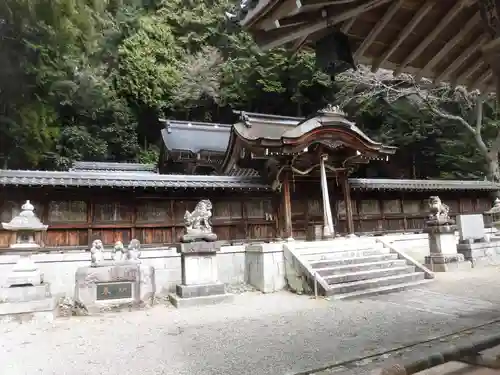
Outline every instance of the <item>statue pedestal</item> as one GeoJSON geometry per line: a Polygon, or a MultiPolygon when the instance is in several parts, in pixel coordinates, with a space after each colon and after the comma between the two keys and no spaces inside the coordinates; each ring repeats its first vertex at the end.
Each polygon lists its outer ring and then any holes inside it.
{"type": "Polygon", "coordinates": [[[142,265],[137,262],[123,262],[108,262],[89,267],[81,267],[77,269],[75,277],[75,300],[83,304],[87,309],[91,313],[114,308],[120,308],[126,306],[139,306],[152,304],[155,293],[155,276],[154,267],[142,265]]]}
{"type": "Polygon", "coordinates": [[[47,321],[51,322],[56,314],[57,304],[55,298],[51,297],[50,284],[43,282],[43,275],[37,266],[31,259],[30,254],[22,255],[7,278],[7,284],[0,289],[0,321],[19,320],[24,318],[47,321]]]}
{"type": "Polygon", "coordinates": [[[219,282],[217,272],[217,260],[216,253],[220,247],[219,242],[195,242],[180,244],[177,250],[181,255],[182,279],[182,284],[176,285],[176,294],[171,294],[170,299],[173,305],[178,308],[183,307],[206,305],[215,304],[232,300],[233,295],[225,293],[224,284],[219,282]]]}
{"type": "Polygon", "coordinates": [[[457,227],[451,222],[444,223],[434,221],[426,223],[428,226],[423,230],[428,234],[430,254],[425,257],[425,266],[434,272],[444,272],[456,270],[471,269],[471,263],[466,261],[463,256],[457,252],[457,242],[455,234],[457,227]]]}
{"type": "Polygon", "coordinates": [[[7,278],[7,287],[16,286],[40,286],[43,282],[43,275],[36,264],[31,260],[31,254],[23,254],[18,261],[14,266],[11,272],[7,278]]]}

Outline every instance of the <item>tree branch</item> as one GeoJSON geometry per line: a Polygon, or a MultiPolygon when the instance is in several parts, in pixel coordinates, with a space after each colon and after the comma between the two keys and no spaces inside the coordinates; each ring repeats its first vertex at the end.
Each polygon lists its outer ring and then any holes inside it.
{"type": "Polygon", "coordinates": [[[429,105],[430,108],[432,112],[441,117],[448,120],[457,122],[459,123],[469,131],[470,131],[472,135],[476,136],[476,129],[474,128],[466,121],[461,117],[447,113],[431,105],[429,105]]]}

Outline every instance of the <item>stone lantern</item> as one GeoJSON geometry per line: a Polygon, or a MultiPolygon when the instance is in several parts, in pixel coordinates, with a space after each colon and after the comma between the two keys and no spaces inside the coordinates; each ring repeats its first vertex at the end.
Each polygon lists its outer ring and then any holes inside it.
{"type": "MultiPolygon", "coordinates": [[[[500,230],[500,199],[496,197],[493,207],[489,210],[484,212],[485,215],[491,215],[491,225],[497,230],[497,234],[500,230]]],[[[495,235],[496,238],[499,235],[495,235]]]]}
{"type": "Polygon", "coordinates": [[[13,218],[9,223],[2,223],[3,229],[14,232],[14,238],[10,245],[10,248],[39,248],[40,246],[35,239],[35,233],[40,232],[47,231],[48,225],[44,225],[34,213],[34,207],[28,199],[21,208],[21,213],[13,218]]]}
{"type": "Polygon", "coordinates": [[[27,285],[37,286],[43,284],[43,276],[38,268],[31,258],[31,254],[30,249],[36,249],[40,248],[40,244],[36,242],[36,233],[47,231],[48,225],[44,225],[34,213],[34,207],[28,199],[23,205],[21,213],[13,218],[9,223],[2,223],[3,229],[13,232],[13,239],[10,245],[11,249],[24,249],[28,251],[22,253],[20,259],[16,264],[7,280],[8,286],[27,285]]]}

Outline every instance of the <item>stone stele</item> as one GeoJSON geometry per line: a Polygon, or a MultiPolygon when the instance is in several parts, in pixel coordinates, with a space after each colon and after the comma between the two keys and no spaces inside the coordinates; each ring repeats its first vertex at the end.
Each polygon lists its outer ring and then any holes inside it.
{"type": "Polygon", "coordinates": [[[155,293],[155,276],[154,267],[135,264],[120,264],[122,265],[95,267],[81,267],[77,269],[75,277],[75,300],[83,304],[89,312],[94,313],[113,308],[119,308],[125,305],[139,306],[152,304],[155,293]]]}
{"type": "Polygon", "coordinates": [[[140,253],[140,242],[134,238],[126,249],[121,242],[115,244],[113,251],[113,260],[104,260],[104,248],[101,240],[95,240],[92,245],[91,254],[91,266],[78,268],[75,277],[75,300],[83,304],[89,312],[98,312],[112,308],[119,308],[123,306],[133,306],[152,305],[155,293],[155,274],[154,267],[142,265],[139,259],[140,253]],[[115,256],[118,251],[123,254],[115,256]]]}

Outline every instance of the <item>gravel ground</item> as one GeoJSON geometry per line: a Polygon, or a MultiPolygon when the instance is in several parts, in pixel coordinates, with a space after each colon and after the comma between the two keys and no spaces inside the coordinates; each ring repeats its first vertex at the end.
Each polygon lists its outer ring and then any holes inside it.
{"type": "Polygon", "coordinates": [[[498,267],[466,273],[439,275],[437,281],[416,290],[353,301],[331,301],[295,295],[285,292],[266,295],[250,292],[238,295],[232,304],[177,310],[164,304],[145,310],[57,320],[52,324],[41,325],[29,324],[18,325],[5,324],[0,327],[0,375],[101,375],[159,375],[282,375],[319,367],[339,361],[386,350],[482,323],[499,317],[500,297],[497,286],[500,280],[500,273],[498,267]]]}

